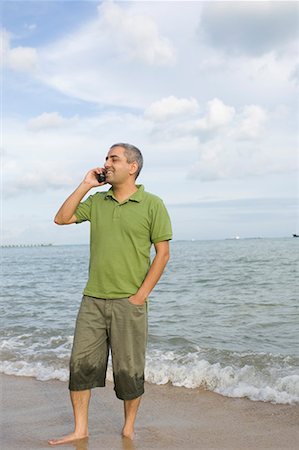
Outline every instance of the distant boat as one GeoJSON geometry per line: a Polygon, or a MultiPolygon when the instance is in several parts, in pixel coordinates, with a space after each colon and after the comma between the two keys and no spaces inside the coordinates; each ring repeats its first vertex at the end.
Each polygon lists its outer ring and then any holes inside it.
{"type": "Polygon", "coordinates": [[[236,235],[230,238],[226,238],[226,240],[239,240],[240,238],[240,236],[238,235],[236,235]]]}
{"type": "Polygon", "coordinates": [[[297,234],[293,234],[293,237],[299,237],[299,235],[297,234]]]}

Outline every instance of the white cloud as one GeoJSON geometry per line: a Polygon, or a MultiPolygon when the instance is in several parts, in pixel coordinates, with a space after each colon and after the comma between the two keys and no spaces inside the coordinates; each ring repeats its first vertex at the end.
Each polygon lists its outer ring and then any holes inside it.
{"type": "MultiPolygon", "coordinates": [[[[67,185],[70,189],[74,184],[73,178],[67,171],[66,164],[58,170],[57,169],[56,161],[51,161],[50,157],[44,158],[36,154],[35,159],[31,158],[33,152],[27,152],[27,155],[23,158],[20,154],[12,156],[8,155],[3,159],[4,182],[4,188],[3,190],[5,197],[15,196],[26,193],[40,193],[49,190],[64,189],[67,185]],[[30,161],[26,161],[28,158],[30,154],[30,161]]],[[[39,143],[42,154],[43,152],[42,141],[39,143]]]]}
{"type": "Polygon", "coordinates": [[[28,47],[17,47],[10,50],[8,56],[8,63],[9,67],[13,69],[13,70],[30,72],[36,69],[38,62],[38,58],[36,49],[28,47]]]}
{"type": "MultiPolygon", "coordinates": [[[[171,148],[178,144],[183,148],[197,148],[198,158],[189,170],[190,177],[204,181],[227,180],[277,173],[286,173],[293,170],[293,155],[296,145],[295,139],[287,140],[278,126],[275,131],[266,125],[270,117],[274,127],[289,121],[284,108],[281,104],[280,110],[285,114],[280,113],[275,109],[270,113],[264,108],[259,105],[245,105],[239,109],[226,105],[221,99],[214,99],[207,102],[205,115],[199,119],[194,115],[195,109],[191,113],[187,110],[182,116],[174,117],[169,121],[165,121],[159,124],[154,114],[152,118],[152,132],[151,137],[154,143],[165,143],[171,148]]],[[[154,105],[164,106],[164,99],[154,105]]],[[[156,112],[160,112],[159,107],[156,112]]]]}
{"type": "Polygon", "coordinates": [[[225,97],[234,105],[237,101],[241,104],[259,102],[265,103],[273,101],[273,91],[282,98],[293,95],[293,88],[289,75],[294,72],[295,50],[277,59],[275,46],[270,53],[261,56],[248,58],[246,54],[237,58],[218,52],[218,45],[207,46],[205,40],[199,40],[196,31],[203,4],[199,2],[180,3],[174,15],[171,3],[125,2],[121,3],[105,2],[99,8],[99,16],[83,24],[57,39],[53,39],[49,44],[37,48],[37,69],[34,74],[38,81],[68,96],[90,102],[107,105],[144,108],[158,99],[173,96],[179,99],[198,98],[202,103],[215,96],[221,98],[222,92],[226,93],[225,97]],[[271,76],[271,89],[269,89],[269,80],[271,76]]]}
{"type": "Polygon", "coordinates": [[[78,120],[74,119],[73,125],[70,130],[70,122],[57,113],[60,126],[53,129],[45,125],[53,125],[53,116],[41,114],[42,123],[38,122],[35,129],[29,128],[28,124],[18,119],[5,119],[5,154],[3,160],[3,171],[5,194],[16,197],[25,195],[34,192],[42,192],[60,189],[68,191],[76,186],[91,167],[103,166],[106,153],[111,145],[126,139],[144,150],[147,163],[151,157],[146,155],[145,137],[147,133],[148,124],[144,119],[130,115],[118,115],[106,113],[91,117],[82,117],[78,120]]]}
{"type": "Polygon", "coordinates": [[[234,179],[245,179],[250,176],[259,177],[274,174],[290,173],[292,170],[296,170],[293,163],[294,147],[286,145],[282,150],[280,144],[276,145],[272,140],[268,142],[263,141],[256,145],[246,141],[240,142],[227,139],[222,137],[200,145],[199,150],[198,159],[196,163],[190,170],[190,176],[205,181],[225,180],[234,179]]]}
{"type": "Polygon", "coordinates": [[[77,121],[77,117],[69,119],[62,117],[59,113],[55,112],[49,113],[45,112],[37,117],[33,118],[28,121],[28,128],[34,131],[38,131],[46,129],[62,127],[69,125],[73,125],[77,121]]]}
{"type": "Polygon", "coordinates": [[[153,121],[166,121],[170,119],[179,117],[184,116],[194,115],[199,109],[199,105],[196,99],[192,98],[188,99],[184,98],[177,98],[174,96],[167,97],[152,103],[144,112],[145,117],[153,121]]]}
{"type": "Polygon", "coordinates": [[[208,131],[215,130],[229,124],[232,120],[235,114],[235,107],[225,105],[220,99],[216,98],[208,102],[207,107],[207,113],[205,117],[201,119],[197,122],[197,127],[201,130],[208,131]]]}
{"type": "Polygon", "coordinates": [[[170,69],[176,61],[176,52],[169,38],[160,31],[156,22],[149,16],[136,11],[135,3],[114,4],[113,2],[104,2],[98,8],[98,16],[58,39],[45,46],[38,48],[39,64],[39,70],[36,75],[39,81],[69,96],[91,102],[103,104],[131,107],[143,107],[147,101],[152,101],[156,96],[154,92],[145,87],[153,84],[153,71],[157,77],[157,88],[159,89],[161,75],[166,68],[170,69]]]}
{"type": "Polygon", "coordinates": [[[153,125],[152,132],[156,139],[171,140],[175,137],[187,138],[189,136],[196,136],[202,140],[209,140],[214,138],[220,132],[230,127],[234,127],[233,123],[236,112],[234,107],[226,105],[222,100],[215,98],[207,102],[205,114],[199,119],[200,110],[199,103],[195,98],[187,99],[170,96],[162,99],[151,104],[145,111],[144,115],[147,120],[151,120],[153,125]]]}
{"type": "Polygon", "coordinates": [[[10,33],[5,30],[6,29],[1,29],[0,32],[0,57],[1,65],[3,65],[7,64],[7,58],[9,50],[10,44],[10,33]]]}
{"type": "Polygon", "coordinates": [[[25,24],[24,27],[26,30],[32,31],[36,30],[37,26],[35,23],[31,23],[33,24],[25,24]]]}
{"type": "Polygon", "coordinates": [[[290,74],[290,80],[293,80],[298,86],[299,82],[299,63],[297,63],[293,68],[290,74]]]}
{"type": "Polygon", "coordinates": [[[201,143],[224,137],[230,139],[231,141],[248,140],[254,141],[262,137],[265,132],[265,127],[268,117],[267,111],[259,105],[246,105],[238,110],[232,106],[227,105],[221,100],[217,98],[207,101],[205,114],[199,119],[199,105],[195,98],[190,104],[187,99],[181,99],[182,103],[173,98],[171,99],[167,98],[153,103],[145,112],[145,118],[152,121],[152,134],[156,140],[162,139],[170,141],[175,138],[185,138],[192,136],[196,136],[201,143]]]}
{"type": "Polygon", "coordinates": [[[169,39],[161,35],[154,21],[148,16],[132,13],[111,2],[104,2],[98,8],[101,17],[100,22],[100,26],[109,37],[110,41],[114,42],[115,46],[131,60],[138,60],[151,65],[171,65],[175,62],[176,58],[175,50],[169,39]]]}
{"type": "Polygon", "coordinates": [[[237,1],[228,3],[224,2],[208,2],[204,3],[201,20],[201,29],[208,42],[213,46],[228,53],[229,55],[240,54],[246,54],[251,56],[262,55],[273,50],[279,50],[289,43],[298,39],[298,22],[299,6],[297,2],[287,1],[281,2],[269,1],[271,2],[259,1],[237,1]]]}
{"type": "Polygon", "coordinates": [[[44,191],[48,189],[60,189],[66,186],[72,186],[72,177],[62,172],[52,171],[50,166],[44,167],[43,164],[37,164],[35,168],[35,172],[24,174],[22,178],[19,183],[19,189],[27,189],[35,191],[38,189],[40,191],[44,191]]]}
{"type": "Polygon", "coordinates": [[[36,49],[29,47],[18,46],[18,47],[11,48],[11,34],[5,30],[3,28],[0,33],[1,47],[1,56],[2,64],[8,67],[13,70],[17,71],[26,72],[32,72],[37,69],[38,65],[38,55],[36,49]]]}
{"type": "Polygon", "coordinates": [[[238,136],[242,139],[255,139],[260,137],[264,130],[264,125],[267,119],[267,114],[265,110],[261,107],[257,105],[251,105],[245,107],[243,112],[241,115],[241,121],[237,132],[238,136]]]}

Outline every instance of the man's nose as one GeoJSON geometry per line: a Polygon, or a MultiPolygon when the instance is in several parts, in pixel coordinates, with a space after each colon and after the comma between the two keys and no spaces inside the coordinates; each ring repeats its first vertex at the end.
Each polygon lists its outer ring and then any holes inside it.
{"type": "Polygon", "coordinates": [[[107,160],[104,165],[104,168],[107,169],[111,166],[108,160],[107,160]]]}

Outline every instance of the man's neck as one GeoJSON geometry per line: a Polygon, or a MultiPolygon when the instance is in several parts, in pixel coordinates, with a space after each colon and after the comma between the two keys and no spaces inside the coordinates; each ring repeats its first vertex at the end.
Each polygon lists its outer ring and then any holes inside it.
{"type": "Polygon", "coordinates": [[[129,198],[132,195],[138,190],[138,187],[134,184],[136,183],[134,183],[127,185],[128,184],[120,185],[113,185],[113,188],[112,186],[114,197],[120,202],[122,202],[129,198]]]}

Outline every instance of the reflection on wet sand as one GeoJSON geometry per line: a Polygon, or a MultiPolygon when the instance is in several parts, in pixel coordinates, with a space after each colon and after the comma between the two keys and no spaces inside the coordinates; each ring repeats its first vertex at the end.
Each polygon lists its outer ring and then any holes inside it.
{"type": "MultiPolygon", "coordinates": [[[[88,450],[89,446],[89,438],[85,438],[69,443],[75,450],[88,450]]],[[[133,441],[132,440],[125,437],[120,437],[121,442],[121,446],[122,450],[136,450],[136,448],[133,441]]]]}
{"type": "Polygon", "coordinates": [[[122,437],[122,446],[123,450],[135,450],[134,440],[133,442],[131,439],[124,437],[122,437]]]}
{"type": "Polygon", "coordinates": [[[88,437],[83,439],[77,440],[72,442],[72,445],[75,450],[88,450],[88,444],[89,440],[88,437]]]}

